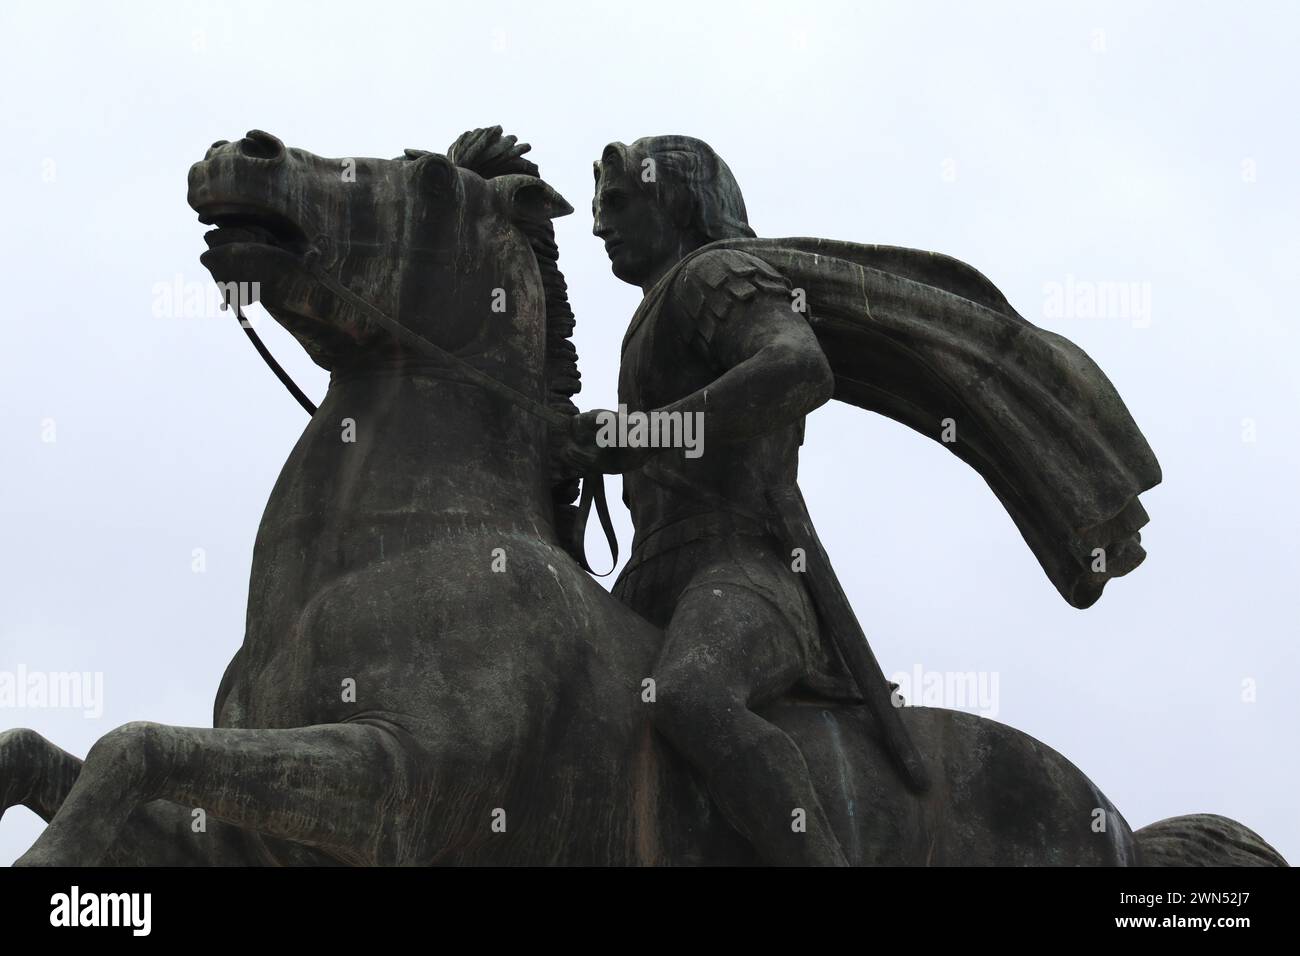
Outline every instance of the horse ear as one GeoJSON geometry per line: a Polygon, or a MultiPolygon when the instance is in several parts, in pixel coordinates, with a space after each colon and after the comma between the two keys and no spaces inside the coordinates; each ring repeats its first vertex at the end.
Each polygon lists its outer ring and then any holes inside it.
{"type": "Polygon", "coordinates": [[[458,179],[457,168],[453,162],[445,156],[437,153],[406,150],[405,155],[413,160],[416,168],[418,180],[424,188],[436,195],[445,195],[453,192],[458,179]]]}
{"type": "Polygon", "coordinates": [[[520,174],[509,174],[492,178],[490,182],[503,201],[508,214],[513,220],[547,221],[570,214],[574,211],[572,206],[551,186],[539,178],[520,174]]]}

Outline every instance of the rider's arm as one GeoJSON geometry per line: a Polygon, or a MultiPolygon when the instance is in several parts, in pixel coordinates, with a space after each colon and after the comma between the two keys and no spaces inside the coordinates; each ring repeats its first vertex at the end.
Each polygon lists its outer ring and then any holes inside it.
{"type": "Polygon", "coordinates": [[[672,290],[688,325],[683,331],[720,371],[712,384],[658,410],[663,412],[704,413],[703,423],[710,442],[744,441],[795,422],[831,398],[835,382],[829,364],[805,316],[794,310],[788,282],[765,263],[747,253],[731,250],[706,252],[685,265],[672,290]]]}
{"type": "MultiPolygon", "coordinates": [[[[717,371],[714,382],[654,412],[703,413],[703,427],[709,442],[727,443],[747,440],[797,421],[833,396],[833,373],[805,316],[794,310],[789,283],[762,260],[737,250],[714,250],[700,254],[684,265],[670,292],[680,324],[676,331],[717,371]]],[[[640,468],[663,449],[654,447],[602,447],[596,438],[603,416],[614,414],[605,410],[593,410],[574,417],[573,434],[561,456],[577,475],[595,469],[607,473],[622,473],[640,468]]]]}

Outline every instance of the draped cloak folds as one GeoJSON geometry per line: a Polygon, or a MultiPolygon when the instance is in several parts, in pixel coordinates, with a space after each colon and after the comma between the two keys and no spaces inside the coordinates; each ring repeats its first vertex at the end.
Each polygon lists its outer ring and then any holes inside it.
{"type": "Polygon", "coordinates": [[[665,279],[665,287],[693,256],[712,249],[737,249],[765,261],[806,294],[806,313],[835,375],[835,398],[893,419],[941,442],[946,418],[955,423],[955,440],[942,443],[986,479],[1054,585],[1070,605],[1085,609],[1099,598],[1107,579],[1128,573],[1145,558],[1138,531],[1149,519],[1137,496],[1161,481],[1160,465],[1111,382],[1082,349],[1060,335],[1038,328],[1019,315],[990,281],[972,267],[947,256],[905,248],[808,238],[719,240],[686,256],[665,279]]]}

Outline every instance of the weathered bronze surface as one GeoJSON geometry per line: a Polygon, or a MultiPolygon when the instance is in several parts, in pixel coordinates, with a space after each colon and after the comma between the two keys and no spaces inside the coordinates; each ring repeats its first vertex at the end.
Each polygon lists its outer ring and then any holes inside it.
{"type": "Polygon", "coordinates": [[[702,453],[602,441],[600,412],[578,414],[573,322],[550,219],[572,211],[523,156],[527,148],[494,128],[463,134],[445,155],[412,151],[397,159],[324,159],[261,132],[214,145],[189,173],[189,203],[214,229],[202,261],[218,282],[259,282],[263,305],[331,375],[329,391],[285,463],[260,524],[251,572],[245,641],[223,676],[210,729],[132,723],[104,735],[81,762],[29,730],[0,733],[0,808],[24,803],[50,824],[19,864],[737,864],[754,863],[1101,865],[1286,864],[1258,835],[1224,817],[1182,816],[1135,831],[1078,768],[1042,743],[992,720],[924,706],[881,710],[882,682],[843,661],[847,609],[801,576],[832,573],[798,522],[778,522],[780,492],[794,489],[803,417],[831,396],[889,416],[943,443],[986,478],[1063,597],[1082,608],[1141,561],[1139,494],[1161,480],[1156,459],[1106,377],[1076,345],[1027,323],[981,274],[939,254],[811,239],[755,239],[735,179],[707,145],[679,136],[611,145],[597,166],[596,223],[617,275],[646,292],[625,340],[619,399],[631,411],[703,415],[702,453]],[[595,472],[623,472],[637,540],[612,596],[573,559],[578,477],[595,472]],[[901,772],[913,747],[920,783],[901,772]]]}

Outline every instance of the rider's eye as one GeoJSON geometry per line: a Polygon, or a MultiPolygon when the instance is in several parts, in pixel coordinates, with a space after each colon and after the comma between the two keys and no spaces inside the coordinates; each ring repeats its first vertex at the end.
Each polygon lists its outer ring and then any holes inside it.
{"type": "Polygon", "coordinates": [[[626,198],[624,194],[620,192],[607,192],[602,197],[602,201],[605,206],[612,211],[617,211],[622,209],[626,203],[626,198]]]}

